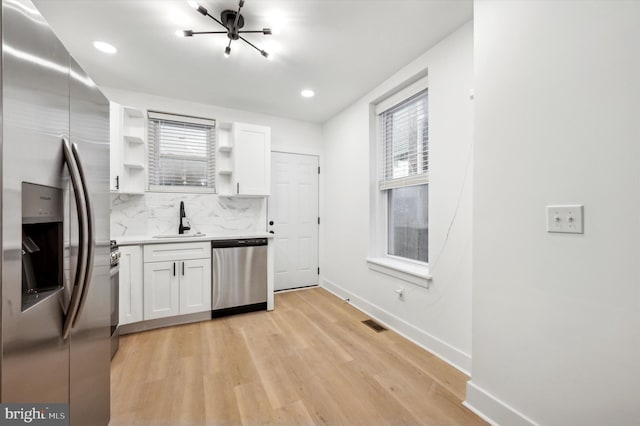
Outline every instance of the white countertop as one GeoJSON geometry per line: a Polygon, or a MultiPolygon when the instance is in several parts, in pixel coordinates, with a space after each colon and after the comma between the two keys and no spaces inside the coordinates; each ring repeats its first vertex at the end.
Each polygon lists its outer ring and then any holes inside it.
{"type": "Polygon", "coordinates": [[[217,240],[242,239],[261,238],[272,238],[274,234],[264,233],[254,233],[252,234],[241,234],[219,235],[208,235],[188,237],[155,238],[151,236],[128,236],[112,237],[112,239],[116,241],[119,246],[133,245],[152,244],[182,243],[185,242],[203,242],[217,240]]]}

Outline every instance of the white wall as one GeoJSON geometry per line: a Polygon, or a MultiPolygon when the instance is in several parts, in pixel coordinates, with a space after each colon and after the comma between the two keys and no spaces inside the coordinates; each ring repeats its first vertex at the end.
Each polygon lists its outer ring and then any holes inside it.
{"type": "Polygon", "coordinates": [[[218,123],[227,122],[243,122],[271,127],[271,137],[272,151],[279,151],[313,155],[320,155],[322,143],[322,128],[319,124],[295,120],[246,111],[192,102],[184,100],[162,97],[144,93],[127,91],[106,87],[101,87],[102,91],[110,100],[124,105],[142,109],[153,110],[164,112],[182,114],[215,119],[218,123]]]}
{"type": "Polygon", "coordinates": [[[640,370],[640,134],[640,1],[551,2],[547,1],[479,1],[475,2],[475,130],[473,231],[473,369],[466,402],[501,424],[590,425],[637,425],[640,420],[639,388],[640,370]],[[577,202],[585,205],[585,235],[547,234],[545,222],[545,205],[577,202]]]}
{"type": "MultiPolygon", "coordinates": [[[[170,233],[177,228],[178,207],[180,201],[184,200],[193,230],[217,235],[262,232],[266,232],[266,216],[267,206],[263,200],[221,197],[216,195],[168,193],[148,193],[143,196],[126,196],[112,197],[111,209],[111,236],[116,239],[128,236],[147,236],[170,233]]],[[[120,104],[146,110],[153,110],[216,119],[218,123],[231,122],[242,122],[267,126],[271,128],[271,141],[272,151],[278,151],[314,155],[320,155],[322,143],[322,127],[318,124],[210,105],[105,87],[100,88],[110,100],[120,104]]]]}
{"type": "Polygon", "coordinates": [[[471,193],[470,158],[472,127],[472,102],[469,97],[473,76],[473,24],[468,23],[325,124],[321,182],[321,285],[341,296],[347,298],[355,305],[466,371],[470,369],[471,335],[471,193]],[[430,239],[430,259],[439,259],[432,272],[433,281],[429,290],[368,269],[366,261],[370,240],[370,139],[370,104],[428,70],[429,86],[430,201],[429,213],[430,239]],[[444,245],[446,233],[456,210],[459,196],[459,207],[448,242],[444,245]],[[399,301],[395,291],[400,285],[406,289],[405,301],[399,301]]]}

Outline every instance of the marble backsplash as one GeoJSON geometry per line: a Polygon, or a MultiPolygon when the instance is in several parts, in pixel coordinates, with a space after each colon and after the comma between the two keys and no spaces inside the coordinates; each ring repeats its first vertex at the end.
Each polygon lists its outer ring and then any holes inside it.
{"type": "Polygon", "coordinates": [[[150,237],[156,235],[177,234],[179,225],[179,211],[180,201],[184,201],[186,214],[191,224],[191,233],[201,232],[210,235],[229,235],[243,233],[266,233],[266,198],[252,198],[226,197],[213,194],[196,194],[149,192],[144,195],[111,195],[111,238],[138,236],[150,237]]]}

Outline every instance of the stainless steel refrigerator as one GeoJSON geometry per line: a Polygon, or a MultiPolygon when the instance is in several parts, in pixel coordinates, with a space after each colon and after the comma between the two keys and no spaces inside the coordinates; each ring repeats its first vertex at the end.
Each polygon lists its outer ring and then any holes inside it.
{"type": "Polygon", "coordinates": [[[0,153],[2,168],[1,218],[2,280],[1,307],[2,312],[0,375],[0,401],[4,403],[69,403],[71,425],[107,425],[110,417],[110,376],[109,203],[109,103],[96,86],[76,63],[31,3],[24,0],[2,0],[1,135],[0,153]]]}

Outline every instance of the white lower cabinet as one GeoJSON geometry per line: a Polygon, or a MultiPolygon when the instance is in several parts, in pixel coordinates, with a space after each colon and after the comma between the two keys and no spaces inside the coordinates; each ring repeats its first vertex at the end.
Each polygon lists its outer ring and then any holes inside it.
{"type": "Polygon", "coordinates": [[[142,246],[121,246],[120,249],[121,256],[120,260],[119,283],[119,324],[122,325],[142,321],[143,319],[143,271],[142,246]]]}
{"type": "Polygon", "coordinates": [[[211,258],[207,259],[200,259],[181,261],[180,289],[180,314],[187,314],[211,310],[211,258]]]}
{"type": "Polygon", "coordinates": [[[178,267],[177,262],[166,262],[150,262],[144,264],[144,319],[148,320],[178,315],[180,313],[179,306],[180,289],[179,288],[179,278],[176,271],[178,267]]]}
{"type": "Polygon", "coordinates": [[[147,320],[208,311],[211,310],[211,254],[210,243],[181,243],[148,245],[144,247],[144,320],[147,320]]]}

